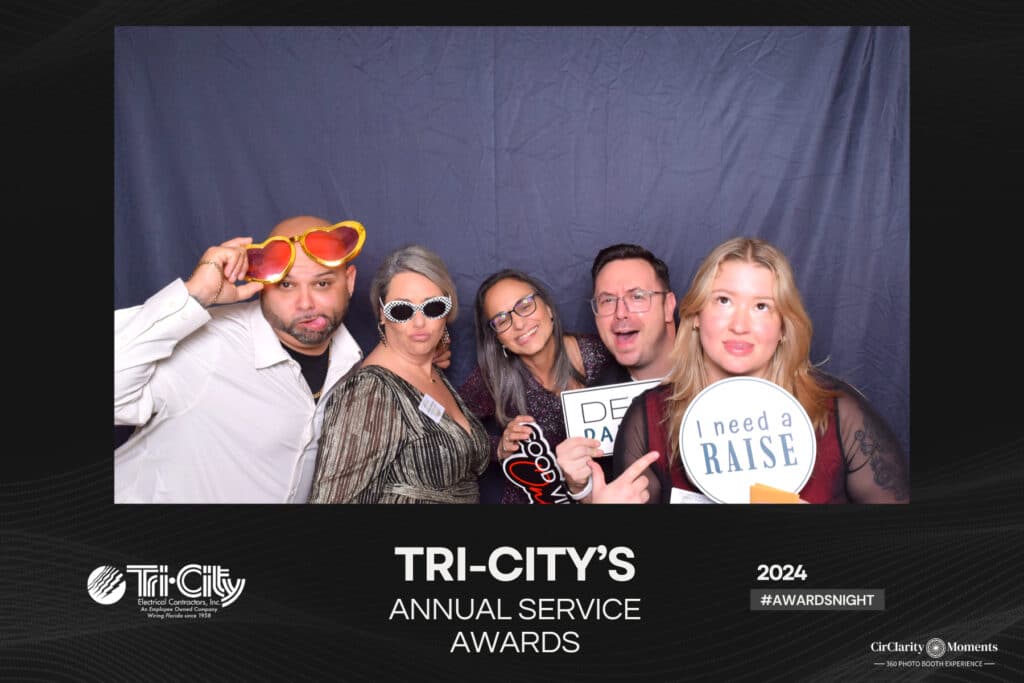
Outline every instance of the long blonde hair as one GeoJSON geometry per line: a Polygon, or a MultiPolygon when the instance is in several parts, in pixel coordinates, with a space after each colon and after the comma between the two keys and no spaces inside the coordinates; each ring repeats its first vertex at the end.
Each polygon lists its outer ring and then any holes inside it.
{"type": "Polygon", "coordinates": [[[679,460],[678,445],[680,423],[691,400],[710,384],[698,330],[694,326],[697,316],[709,301],[713,282],[722,264],[728,261],[740,261],[767,268],[774,274],[774,296],[776,308],[782,319],[783,338],[770,359],[765,378],[786,389],[797,399],[807,412],[816,430],[823,433],[827,427],[830,398],[837,395],[817,382],[813,376],[814,369],[809,357],[813,326],[804,306],[789,261],[781,251],[766,241],[754,238],[737,237],[724,242],[711,251],[698,268],[690,287],[680,302],[678,309],[680,324],[672,351],[673,367],[666,379],[671,388],[664,416],[670,426],[669,441],[674,457],[669,460],[674,464],[679,460]]]}

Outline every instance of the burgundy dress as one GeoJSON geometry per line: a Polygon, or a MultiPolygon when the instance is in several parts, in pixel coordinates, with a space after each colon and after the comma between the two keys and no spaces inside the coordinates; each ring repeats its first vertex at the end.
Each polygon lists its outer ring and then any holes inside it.
{"type": "MultiPolygon", "coordinates": [[[[816,460],[810,478],[798,494],[809,503],[886,502],[909,502],[909,483],[903,451],[891,429],[858,392],[835,378],[821,377],[820,382],[841,394],[832,400],[825,433],[816,432],[816,460]],[[851,487],[865,491],[864,500],[855,500],[851,487]]],[[[699,492],[698,488],[690,481],[681,463],[676,461],[670,469],[665,453],[673,453],[667,442],[668,425],[661,423],[670,386],[662,385],[648,390],[636,397],[620,423],[613,454],[613,470],[616,476],[637,459],[652,449],[661,454],[650,469],[656,475],[648,477],[649,503],[669,503],[672,487],[699,492]]]]}
{"type": "MultiPolygon", "coordinates": [[[[458,390],[463,401],[471,412],[483,423],[490,437],[491,447],[491,465],[481,481],[481,503],[525,504],[529,502],[525,493],[505,478],[497,459],[497,447],[505,426],[496,421],[494,399],[485,386],[479,367],[475,368],[458,390]]],[[[526,403],[528,412],[542,428],[546,439],[553,450],[566,437],[560,394],[548,392],[533,376],[526,372],[526,403]]],[[[577,340],[583,360],[586,387],[596,385],[598,377],[614,360],[597,335],[589,334],[568,334],[577,340]]],[[[520,413],[511,406],[506,406],[506,413],[512,417],[520,413]]]]}

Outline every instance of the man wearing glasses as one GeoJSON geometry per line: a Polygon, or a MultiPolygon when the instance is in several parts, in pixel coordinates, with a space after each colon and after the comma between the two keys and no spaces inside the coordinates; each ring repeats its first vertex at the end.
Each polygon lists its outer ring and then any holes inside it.
{"type": "Polygon", "coordinates": [[[188,281],[175,280],[140,306],[115,311],[114,422],[138,427],[130,439],[115,451],[115,502],[232,503],[304,503],[309,497],[326,396],[334,385],[363,355],[343,322],[354,287],[356,267],[350,263],[361,248],[366,235],[362,225],[352,220],[336,224],[311,216],[297,216],[278,223],[267,241],[254,246],[250,237],[240,237],[206,249],[188,281]],[[258,292],[258,300],[244,302],[258,292]]]}
{"type": "Polygon", "coordinates": [[[617,244],[602,249],[595,258],[591,269],[594,291],[591,306],[595,316],[595,324],[602,341],[621,367],[610,366],[599,380],[600,385],[636,380],[662,379],[669,372],[671,365],[669,354],[674,343],[676,330],[675,318],[676,298],[671,290],[668,269],[665,263],[645,248],[632,244],[617,244]]]}
{"type": "MultiPolygon", "coordinates": [[[[595,324],[602,342],[615,358],[618,364],[610,364],[598,377],[595,386],[642,380],[659,380],[667,375],[671,367],[670,352],[674,343],[676,331],[675,315],[676,299],[671,289],[668,269],[665,263],[645,248],[632,244],[615,244],[602,249],[594,259],[591,269],[594,291],[590,304],[595,317],[595,324]]],[[[556,449],[558,461],[574,498],[589,501],[591,471],[588,464],[598,447],[598,441],[581,437],[573,437],[562,442],[556,449]]],[[[598,458],[606,482],[613,482],[612,457],[598,458]]]]}

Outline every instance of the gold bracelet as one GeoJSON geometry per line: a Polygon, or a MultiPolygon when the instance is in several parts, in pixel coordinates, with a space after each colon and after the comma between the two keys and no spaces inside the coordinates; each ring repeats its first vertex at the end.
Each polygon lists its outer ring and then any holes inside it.
{"type": "Polygon", "coordinates": [[[222,290],[225,277],[221,264],[213,261],[204,260],[199,262],[193,272],[193,276],[200,266],[205,265],[211,265],[217,268],[221,275],[219,286],[213,298],[209,303],[204,305],[196,298],[197,302],[205,308],[217,302],[217,300],[222,290]]]}

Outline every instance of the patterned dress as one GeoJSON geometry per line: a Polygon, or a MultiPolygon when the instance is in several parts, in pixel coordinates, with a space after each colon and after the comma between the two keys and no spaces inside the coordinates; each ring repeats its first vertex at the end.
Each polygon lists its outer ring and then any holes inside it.
{"type": "Polygon", "coordinates": [[[423,394],[411,384],[386,368],[369,364],[348,375],[332,394],[326,409],[310,503],[479,503],[478,477],[484,472],[489,462],[487,433],[439,370],[438,375],[455,398],[470,425],[469,433],[446,412],[437,422],[419,409],[423,394]]]}
{"type": "MultiPolygon", "coordinates": [[[[525,493],[505,478],[497,459],[497,447],[505,425],[499,425],[496,419],[494,399],[485,386],[480,369],[476,367],[458,390],[471,412],[484,423],[490,438],[490,467],[482,482],[481,503],[526,504],[529,500],[525,493]]],[[[526,383],[526,397],[527,411],[542,428],[546,439],[553,449],[566,438],[560,395],[547,390],[530,374],[526,383]]],[[[571,334],[578,342],[584,365],[586,386],[595,386],[599,376],[614,360],[597,335],[589,334],[571,334]]],[[[514,417],[519,412],[511,406],[506,406],[506,413],[514,417]]]]}

